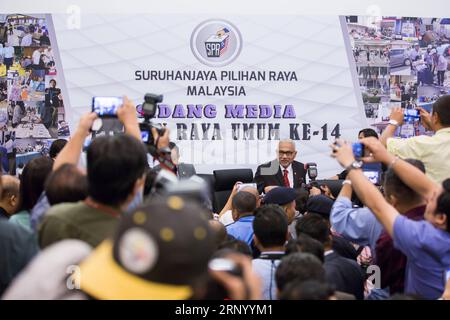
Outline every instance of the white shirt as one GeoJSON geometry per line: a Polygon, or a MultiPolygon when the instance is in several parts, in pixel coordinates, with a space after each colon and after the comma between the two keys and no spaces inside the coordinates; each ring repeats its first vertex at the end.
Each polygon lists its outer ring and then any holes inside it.
{"type": "Polygon", "coordinates": [[[293,188],[294,182],[294,176],[292,168],[292,164],[291,164],[286,168],[285,168],[280,165],[281,172],[283,177],[283,183],[284,181],[284,170],[288,170],[288,174],[289,184],[291,188],[293,188]]]}
{"type": "Polygon", "coordinates": [[[33,64],[38,65],[40,61],[41,53],[39,50],[35,50],[32,55],[33,64]]]}
{"type": "Polygon", "coordinates": [[[31,46],[32,44],[32,36],[31,34],[27,34],[22,38],[21,45],[21,46],[28,47],[26,46],[31,46]]]}
{"type": "Polygon", "coordinates": [[[14,56],[14,47],[10,46],[11,47],[6,47],[3,49],[4,53],[4,58],[13,58],[14,56]]]}

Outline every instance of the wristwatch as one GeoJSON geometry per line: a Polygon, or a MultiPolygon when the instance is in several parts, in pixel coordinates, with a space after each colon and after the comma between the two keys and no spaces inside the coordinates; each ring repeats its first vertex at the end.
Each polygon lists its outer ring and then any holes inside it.
{"type": "Polygon", "coordinates": [[[399,125],[398,121],[394,120],[395,119],[390,119],[388,123],[388,124],[393,125],[397,127],[399,126],[399,125]]]}
{"type": "Polygon", "coordinates": [[[363,165],[363,162],[361,161],[356,161],[358,160],[354,161],[349,165],[349,166],[345,168],[348,171],[350,171],[354,169],[361,169],[363,165]]]}

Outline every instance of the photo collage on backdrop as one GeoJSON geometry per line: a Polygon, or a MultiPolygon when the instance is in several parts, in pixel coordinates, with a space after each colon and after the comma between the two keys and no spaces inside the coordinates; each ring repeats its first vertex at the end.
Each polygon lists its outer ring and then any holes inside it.
{"type": "MultiPolygon", "coordinates": [[[[356,16],[346,16],[348,34],[352,49],[367,120],[370,126],[377,128],[379,133],[386,126],[389,119],[390,111],[393,107],[401,107],[412,110],[421,107],[430,112],[432,103],[442,95],[450,94],[450,18],[386,17],[356,16]]],[[[407,122],[396,132],[399,137],[409,137],[424,134],[432,134],[421,125],[419,118],[409,117],[407,122]]]]}
{"type": "Polygon", "coordinates": [[[63,96],[58,82],[56,65],[45,15],[41,14],[30,15],[20,14],[0,14],[0,149],[2,156],[2,169],[4,173],[14,174],[18,164],[26,162],[31,158],[47,153],[52,141],[58,138],[67,138],[69,134],[69,128],[65,116],[63,96]]]}

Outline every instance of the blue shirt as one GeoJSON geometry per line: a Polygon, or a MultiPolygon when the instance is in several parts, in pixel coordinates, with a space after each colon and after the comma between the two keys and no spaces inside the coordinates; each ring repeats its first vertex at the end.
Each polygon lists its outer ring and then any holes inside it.
{"type": "Polygon", "coordinates": [[[252,242],[254,233],[253,230],[253,224],[254,216],[252,215],[250,216],[246,216],[241,218],[235,222],[231,224],[226,227],[227,233],[231,235],[235,238],[239,240],[246,242],[250,247],[252,242]]]}
{"type": "Polygon", "coordinates": [[[410,294],[415,294],[427,299],[436,299],[440,297],[444,291],[444,272],[450,265],[450,233],[435,227],[427,221],[416,221],[410,220],[403,216],[398,216],[394,223],[394,246],[403,252],[408,258],[405,277],[405,293],[410,294]]]}
{"type": "Polygon", "coordinates": [[[373,214],[371,210],[365,207],[361,208],[353,208],[350,199],[343,197],[338,197],[334,203],[330,215],[330,221],[333,229],[347,239],[361,246],[369,246],[374,257],[376,244],[383,230],[383,227],[373,214]]]}

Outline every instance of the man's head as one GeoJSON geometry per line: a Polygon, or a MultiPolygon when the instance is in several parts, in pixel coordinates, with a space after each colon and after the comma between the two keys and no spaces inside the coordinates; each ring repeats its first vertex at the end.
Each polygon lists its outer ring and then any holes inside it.
{"type": "Polygon", "coordinates": [[[56,80],[52,79],[49,81],[50,87],[55,88],[56,88],[56,80]]]}
{"type": "Polygon", "coordinates": [[[261,204],[261,198],[257,189],[258,188],[256,188],[249,186],[245,186],[238,192],[248,192],[254,195],[256,199],[256,208],[259,208],[261,204]]]}
{"type": "Polygon", "coordinates": [[[432,121],[434,126],[435,127],[439,129],[445,127],[450,127],[450,95],[444,95],[439,98],[433,105],[432,121]]]}
{"type": "Polygon", "coordinates": [[[289,254],[300,252],[313,254],[315,256],[323,263],[324,261],[324,249],[323,244],[316,240],[306,234],[301,233],[294,239],[290,240],[286,246],[286,255],[291,255],[289,254]]]}
{"type": "Polygon", "coordinates": [[[257,200],[255,196],[251,193],[242,191],[233,196],[232,203],[232,216],[234,221],[236,221],[240,218],[244,216],[252,215],[256,208],[257,200]]]}
{"type": "Polygon", "coordinates": [[[48,178],[45,184],[46,195],[50,205],[53,205],[66,202],[75,202],[83,200],[86,198],[88,190],[88,184],[86,175],[82,172],[73,164],[64,164],[52,173],[48,178]]]}
{"type": "Polygon", "coordinates": [[[176,166],[179,162],[180,155],[178,146],[174,143],[172,142],[169,143],[169,148],[171,151],[171,157],[172,161],[176,166]]]}
{"type": "Polygon", "coordinates": [[[19,199],[20,181],[16,177],[8,175],[3,175],[1,178],[2,190],[0,203],[0,207],[1,207],[6,211],[8,215],[12,215],[17,211],[19,204],[19,199]]]}
{"type": "Polygon", "coordinates": [[[287,217],[288,225],[292,223],[295,217],[296,209],[296,203],[297,193],[294,188],[280,187],[276,187],[267,192],[264,198],[264,204],[276,204],[281,206],[285,212],[287,217]]]}
{"type": "MultiPolygon", "coordinates": [[[[409,187],[397,176],[392,168],[389,168],[384,175],[384,195],[387,201],[396,208],[401,210],[404,206],[408,207],[408,204],[415,205],[424,202],[423,198],[417,193],[409,187]]],[[[414,159],[406,159],[405,161],[411,164],[417,168],[425,174],[425,167],[422,161],[414,159]]]]}
{"type": "Polygon", "coordinates": [[[50,158],[55,159],[57,156],[67,143],[67,140],[63,139],[58,139],[54,141],[53,141],[51,145],[49,150],[49,154],[50,158]]]}
{"type": "Polygon", "coordinates": [[[378,135],[375,130],[374,130],[370,128],[367,128],[360,130],[358,134],[358,139],[361,139],[369,137],[374,137],[378,139],[378,135]]]}
{"type": "Polygon", "coordinates": [[[209,226],[213,233],[216,246],[218,247],[219,245],[227,240],[227,232],[225,226],[220,222],[216,220],[208,220],[209,226]]]}
{"type": "Polygon", "coordinates": [[[427,204],[426,210],[424,216],[425,219],[436,227],[446,231],[450,233],[450,178],[443,181],[442,186],[440,189],[440,192],[436,192],[427,204]]]}
{"type": "Polygon", "coordinates": [[[286,168],[295,160],[297,153],[296,149],[295,144],[292,140],[288,139],[286,140],[281,140],[279,143],[277,151],[278,155],[278,158],[279,162],[282,167],[286,168]]]}
{"type": "Polygon", "coordinates": [[[33,159],[26,164],[23,170],[22,174],[20,178],[20,210],[31,210],[37,202],[41,194],[44,190],[44,185],[47,178],[50,174],[52,169],[53,164],[53,160],[47,157],[39,157],[33,159]]]}
{"type": "Polygon", "coordinates": [[[273,205],[265,205],[259,208],[255,212],[255,218],[253,222],[254,240],[256,245],[260,251],[266,251],[272,248],[276,248],[283,247],[288,238],[288,225],[285,213],[280,206],[271,204],[273,205]]]}
{"type": "Polygon", "coordinates": [[[145,169],[147,166],[147,160],[146,151],[143,144],[133,137],[126,135],[118,135],[114,136],[105,136],[94,139],[88,148],[87,157],[88,195],[98,202],[111,206],[126,207],[133,199],[138,192],[142,192],[145,181],[145,169]]]}
{"type": "Polygon", "coordinates": [[[279,292],[282,292],[288,283],[295,281],[303,282],[310,280],[316,280],[321,282],[325,282],[325,271],[319,259],[313,255],[308,253],[294,253],[283,258],[280,263],[276,271],[275,276],[277,287],[279,292]]]}
{"type": "Polygon", "coordinates": [[[317,214],[312,213],[308,213],[299,220],[296,225],[296,232],[298,236],[301,234],[305,234],[309,236],[323,244],[325,250],[330,250],[332,242],[331,233],[329,225],[325,219],[321,216],[317,214]]]}

